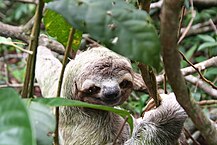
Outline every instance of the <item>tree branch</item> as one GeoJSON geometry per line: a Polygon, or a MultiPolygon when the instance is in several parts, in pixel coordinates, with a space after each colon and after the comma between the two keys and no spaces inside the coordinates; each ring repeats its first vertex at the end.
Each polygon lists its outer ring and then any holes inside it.
{"type": "Polygon", "coordinates": [[[204,82],[198,78],[191,75],[187,75],[189,76],[185,76],[185,80],[195,85],[201,89],[206,93],[213,97],[213,98],[217,99],[217,90],[213,88],[209,85],[204,82]]]}
{"type": "Polygon", "coordinates": [[[24,33],[23,32],[23,27],[21,26],[14,26],[2,23],[1,21],[0,23],[0,35],[4,37],[9,37],[21,40],[27,43],[28,43],[29,37],[29,36],[24,33]]]}
{"type": "Polygon", "coordinates": [[[162,12],[161,25],[161,41],[163,52],[163,58],[165,69],[168,79],[169,82],[176,96],[177,100],[192,120],[197,128],[201,131],[201,133],[206,140],[208,144],[212,145],[216,145],[217,143],[217,130],[214,123],[211,122],[205,115],[202,111],[198,104],[193,99],[189,91],[186,86],[184,78],[180,70],[180,57],[177,48],[177,35],[179,19],[178,19],[183,1],[177,0],[164,0],[162,12]]]}
{"type": "MultiPolygon", "coordinates": [[[[217,6],[217,1],[215,0],[193,0],[194,5],[197,7],[212,7],[217,6]]],[[[163,0],[160,0],[160,1],[152,3],[151,4],[150,8],[152,9],[155,8],[161,8],[163,3],[163,0]]]]}
{"type": "Polygon", "coordinates": [[[32,29],[31,37],[29,46],[29,50],[33,51],[33,55],[29,55],[27,62],[26,74],[24,82],[24,87],[22,91],[22,97],[27,98],[28,95],[29,99],[31,97],[33,97],[33,89],[35,77],[35,73],[36,57],[37,53],[38,39],[40,31],[40,27],[42,16],[44,4],[44,1],[42,0],[40,0],[38,5],[36,9],[35,16],[34,25],[32,29]]]}
{"type": "Polygon", "coordinates": [[[217,1],[215,0],[193,0],[195,6],[200,7],[212,7],[217,6],[217,1]]]}
{"type": "MultiPolygon", "coordinates": [[[[216,67],[217,65],[217,56],[213,57],[209,59],[194,65],[195,67],[201,71],[202,71],[208,68],[212,67],[216,67]]],[[[196,71],[193,67],[189,66],[191,67],[188,67],[181,69],[182,75],[185,76],[195,73],[196,71]]],[[[158,75],[157,78],[156,77],[158,83],[159,83],[163,82],[164,79],[164,75],[158,75]]]]}

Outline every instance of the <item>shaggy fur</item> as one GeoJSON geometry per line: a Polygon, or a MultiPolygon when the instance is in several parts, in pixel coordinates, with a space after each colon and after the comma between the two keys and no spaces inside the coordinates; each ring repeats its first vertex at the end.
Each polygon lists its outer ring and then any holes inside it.
{"type": "MultiPolygon", "coordinates": [[[[97,48],[93,48],[76,56],[75,60],[71,60],[67,65],[64,75],[61,97],[96,104],[111,106],[119,105],[126,101],[132,90],[134,78],[130,62],[125,58],[103,47],[99,47],[97,48]]],[[[114,113],[98,110],[84,108],[70,107],[60,107],[60,133],[62,142],[61,145],[100,145],[111,144],[114,140],[123,122],[122,118],[114,113]]],[[[176,143],[179,137],[183,123],[186,117],[184,110],[180,107],[173,94],[169,97],[163,97],[163,101],[161,106],[146,113],[143,118],[135,119],[135,125],[132,137],[129,134],[129,128],[127,124],[125,126],[117,141],[117,145],[121,145],[125,143],[125,145],[172,145],[176,143]]],[[[37,57],[36,70],[36,77],[42,91],[43,97],[55,97],[56,95],[59,77],[62,66],[60,62],[55,58],[47,48],[39,46],[37,57]]]]}

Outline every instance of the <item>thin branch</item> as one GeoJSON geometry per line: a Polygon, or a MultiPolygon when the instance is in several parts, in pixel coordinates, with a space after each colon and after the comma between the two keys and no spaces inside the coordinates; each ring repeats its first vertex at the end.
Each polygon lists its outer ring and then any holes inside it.
{"type": "MultiPolygon", "coordinates": [[[[72,43],[74,38],[75,30],[76,29],[71,28],[69,35],[69,36],[66,49],[65,54],[63,59],[62,68],[59,80],[58,85],[57,97],[60,97],[61,90],[63,77],[64,73],[68,58],[70,51],[72,48],[72,43]]],[[[59,130],[58,132],[59,124],[59,107],[56,107],[56,111],[55,109],[56,115],[56,127],[54,139],[54,143],[55,145],[59,145],[59,130]]]]}
{"type": "Polygon", "coordinates": [[[186,10],[184,6],[182,8],[182,12],[180,18],[178,30],[177,37],[179,38],[180,37],[182,24],[185,12],[185,10],[186,10]]]}
{"type": "Polygon", "coordinates": [[[99,47],[101,46],[103,45],[101,45],[97,42],[87,36],[82,36],[82,38],[90,42],[95,46],[99,47]]]}
{"type": "Polygon", "coordinates": [[[112,145],[115,145],[117,140],[121,133],[128,119],[128,117],[126,117],[117,135],[115,139],[114,140],[112,145]]]}
{"type": "Polygon", "coordinates": [[[0,42],[0,44],[9,45],[14,47],[20,50],[21,51],[22,51],[31,55],[33,54],[33,52],[28,50],[26,50],[21,47],[17,45],[16,46],[14,42],[0,42]]]}
{"type": "Polygon", "coordinates": [[[190,132],[185,128],[184,127],[184,131],[187,136],[188,137],[193,141],[193,145],[200,145],[200,143],[199,143],[192,137],[190,132]]]}
{"type": "Polygon", "coordinates": [[[213,105],[217,105],[217,100],[203,100],[197,103],[201,106],[213,105]]]}
{"type": "MultiPolygon", "coordinates": [[[[216,67],[217,65],[217,56],[216,56],[214,57],[213,57],[209,59],[204,61],[197,64],[193,64],[195,65],[193,66],[201,71],[211,67],[216,67]]],[[[189,67],[188,67],[181,69],[182,75],[185,76],[195,73],[197,71],[191,66],[189,67]]],[[[164,78],[164,75],[159,75],[156,77],[158,84],[162,82],[163,82],[164,78]]]]}
{"type": "Polygon", "coordinates": [[[0,35],[4,37],[9,37],[21,40],[27,43],[28,43],[29,37],[29,36],[24,33],[23,32],[22,26],[14,26],[2,23],[1,21],[0,24],[0,35]]]}
{"type": "Polygon", "coordinates": [[[212,7],[217,6],[217,1],[215,0],[194,0],[195,7],[196,6],[201,7],[199,6],[204,7],[212,7]]]}
{"type": "Polygon", "coordinates": [[[212,19],[210,18],[209,20],[210,24],[212,27],[215,33],[217,34],[217,29],[212,19]]]}
{"type": "Polygon", "coordinates": [[[199,69],[192,64],[185,56],[180,50],[179,52],[183,58],[188,64],[194,68],[199,75],[201,79],[210,85],[214,88],[217,89],[217,86],[213,85],[215,84],[213,83],[209,80],[204,77],[199,69]]]}
{"type": "Polygon", "coordinates": [[[185,80],[195,85],[201,89],[206,93],[211,96],[213,96],[211,97],[217,99],[217,89],[213,89],[210,85],[208,85],[201,80],[196,77],[195,77],[191,75],[187,75],[189,76],[185,76],[185,80]]]}
{"type": "Polygon", "coordinates": [[[34,4],[38,4],[38,0],[13,0],[17,2],[27,3],[34,4]]]}
{"type": "Polygon", "coordinates": [[[25,98],[30,97],[28,98],[33,97],[33,88],[35,77],[35,68],[36,56],[37,52],[38,40],[40,29],[40,27],[42,16],[44,4],[43,0],[40,0],[36,10],[34,24],[31,35],[31,39],[29,45],[29,50],[33,51],[33,55],[29,56],[27,62],[26,74],[24,82],[24,87],[22,92],[22,96],[25,98]]]}
{"type": "MultiPolygon", "coordinates": [[[[196,7],[201,7],[199,6],[204,7],[212,7],[217,6],[217,1],[215,0],[193,0],[194,4],[196,7]]],[[[150,8],[152,9],[157,8],[161,9],[160,8],[162,7],[163,1],[164,0],[160,0],[160,1],[152,3],[151,4],[150,8]]]]}
{"type": "Polygon", "coordinates": [[[164,0],[162,12],[161,25],[161,36],[160,34],[163,53],[163,60],[168,80],[176,96],[176,99],[185,110],[189,117],[191,118],[195,125],[200,131],[203,136],[206,140],[209,145],[216,145],[217,143],[217,130],[214,123],[210,121],[199,106],[192,97],[187,87],[183,76],[180,70],[180,57],[177,48],[177,33],[179,20],[178,19],[179,14],[180,14],[183,1],[177,0],[164,0]]]}
{"type": "MultiPolygon", "coordinates": [[[[203,33],[209,32],[214,30],[212,29],[214,28],[210,27],[210,21],[204,21],[206,22],[199,23],[192,26],[186,35],[186,37],[189,36],[198,34],[203,33]]],[[[217,17],[215,17],[212,19],[213,23],[217,23],[217,17]]],[[[181,31],[182,34],[184,32],[186,28],[182,28],[181,31]]]]}
{"type": "Polygon", "coordinates": [[[191,15],[192,13],[191,17],[192,16],[190,21],[187,27],[183,33],[182,34],[178,41],[178,44],[182,41],[188,32],[192,25],[195,17],[196,17],[196,11],[194,10],[193,1],[194,0],[190,0],[191,8],[191,15]]]}

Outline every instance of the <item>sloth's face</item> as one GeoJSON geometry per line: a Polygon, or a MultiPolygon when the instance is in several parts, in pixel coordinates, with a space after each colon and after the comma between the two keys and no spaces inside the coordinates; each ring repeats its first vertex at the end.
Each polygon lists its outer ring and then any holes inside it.
{"type": "Polygon", "coordinates": [[[86,70],[90,70],[82,74],[78,82],[82,82],[78,84],[76,84],[77,96],[76,98],[82,101],[94,104],[98,104],[112,106],[119,105],[123,103],[127,99],[130,94],[132,90],[133,84],[133,79],[131,71],[131,67],[125,62],[118,60],[108,59],[104,59],[106,60],[101,60],[88,66],[87,66],[86,70]]]}

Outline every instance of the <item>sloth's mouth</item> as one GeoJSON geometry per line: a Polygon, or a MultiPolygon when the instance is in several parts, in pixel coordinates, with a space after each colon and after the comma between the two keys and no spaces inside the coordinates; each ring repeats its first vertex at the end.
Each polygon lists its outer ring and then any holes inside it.
{"type": "Polygon", "coordinates": [[[82,101],[94,104],[102,105],[111,106],[119,105],[119,103],[121,99],[120,97],[112,98],[108,99],[107,97],[107,99],[103,98],[99,97],[101,98],[97,97],[86,97],[82,99],[84,100],[82,101]]]}

